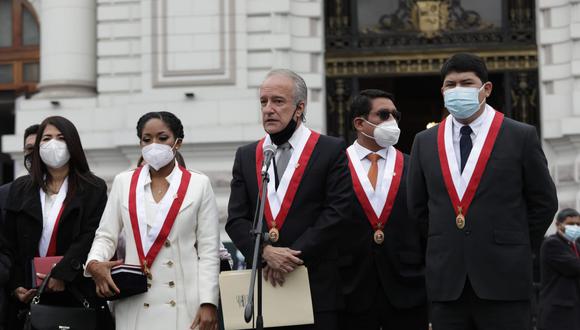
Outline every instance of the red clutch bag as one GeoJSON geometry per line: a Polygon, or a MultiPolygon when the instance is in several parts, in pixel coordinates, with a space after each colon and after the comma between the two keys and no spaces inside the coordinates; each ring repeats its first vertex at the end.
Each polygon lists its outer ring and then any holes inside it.
{"type": "Polygon", "coordinates": [[[33,259],[32,272],[33,277],[33,282],[35,282],[35,287],[39,287],[43,280],[39,278],[36,274],[39,273],[47,275],[55,265],[64,257],[60,256],[52,256],[50,257],[36,257],[33,259]]]}

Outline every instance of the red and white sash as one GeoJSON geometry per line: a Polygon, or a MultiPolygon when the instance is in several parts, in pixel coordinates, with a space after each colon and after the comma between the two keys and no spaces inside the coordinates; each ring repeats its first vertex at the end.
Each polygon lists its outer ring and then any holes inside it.
{"type": "Polygon", "coordinates": [[[129,193],[129,212],[133,234],[140,262],[145,271],[150,268],[169,234],[184,200],[191,177],[191,173],[179,165],[179,170],[174,170],[168,190],[159,204],[159,210],[156,217],[153,222],[149,222],[151,227],[147,234],[147,226],[145,206],[145,182],[149,174],[149,164],[136,169],[132,175],[129,193]]]}
{"type": "MultiPolygon", "coordinates": [[[[273,166],[269,167],[269,175],[271,179],[268,184],[268,192],[265,204],[265,217],[270,230],[274,223],[276,228],[280,229],[284,223],[297,191],[313,151],[321,134],[310,130],[303,126],[297,144],[292,146],[294,150],[284,173],[280,180],[278,189],[276,190],[274,178],[276,174],[273,166]]],[[[261,171],[263,159],[263,146],[271,144],[270,138],[268,135],[260,140],[256,148],[256,171],[259,190],[261,191],[261,171]]]]}
{"type": "Polygon", "coordinates": [[[58,231],[59,222],[65,207],[64,201],[68,191],[68,176],[63,182],[54,202],[50,210],[48,210],[48,216],[45,218],[46,198],[46,194],[42,188],[40,190],[40,197],[43,220],[43,228],[41,238],[39,244],[39,257],[56,256],[56,239],[58,231]]]}
{"type": "Polygon", "coordinates": [[[504,117],[502,113],[496,111],[489,107],[483,114],[485,117],[477,139],[476,138],[462,174],[460,171],[453,145],[453,139],[452,120],[449,116],[438,126],[438,153],[444,181],[456,215],[459,214],[459,210],[465,216],[474,197],[492,151],[504,117]]]}
{"type": "Polygon", "coordinates": [[[392,146],[388,148],[387,156],[382,178],[377,181],[377,190],[373,189],[367,174],[361,162],[360,158],[353,144],[347,149],[347,153],[349,160],[349,165],[355,194],[361,205],[369,222],[375,231],[385,227],[390,215],[401,183],[404,162],[403,154],[392,146]]]}

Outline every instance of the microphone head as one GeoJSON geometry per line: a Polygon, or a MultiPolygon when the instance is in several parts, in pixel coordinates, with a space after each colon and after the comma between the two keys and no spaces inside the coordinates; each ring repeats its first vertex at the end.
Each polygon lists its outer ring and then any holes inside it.
{"type": "Polygon", "coordinates": [[[264,146],[263,149],[263,155],[265,156],[269,154],[275,154],[277,147],[275,145],[271,144],[270,145],[264,146]]]}

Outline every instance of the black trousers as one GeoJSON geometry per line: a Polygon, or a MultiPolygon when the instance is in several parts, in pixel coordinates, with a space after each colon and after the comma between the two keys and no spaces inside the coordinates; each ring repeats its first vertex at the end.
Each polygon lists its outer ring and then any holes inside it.
{"type": "Polygon", "coordinates": [[[426,304],[418,307],[400,309],[395,307],[390,303],[382,290],[377,290],[373,299],[373,306],[370,310],[360,313],[349,313],[349,311],[342,312],[340,318],[340,330],[351,330],[355,329],[360,330],[428,330],[428,310],[426,304]]]}
{"type": "Polygon", "coordinates": [[[462,294],[458,300],[449,302],[432,302],[432,318],[433,330],[531,330],[531,309],[529,300],[515,301],[505,301],[487,300],[477,297],[468,280],[462,294]]]}
{"type": "Polygon", "coordinates": [[[265,329],[280,330],[338,330],[338,314],[334,311],[330,312],[314,312],[314,324],[306,325],[295,326],[283,327],[275,327],[267,328],[265,329]]]}

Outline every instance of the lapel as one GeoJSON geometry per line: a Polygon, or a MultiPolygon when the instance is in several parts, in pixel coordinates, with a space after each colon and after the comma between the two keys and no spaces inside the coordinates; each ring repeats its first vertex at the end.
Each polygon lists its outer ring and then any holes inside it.
{"type": "Polygon", "coordinates": [[[40,198],[38,190],[32,187],[31,183],[30,186],[27,190],[26,188],[25,197],[20,207],[20,211],[24,212],[34,219],[40,225],[41,229],[43,224],[42,208],[40,201],[40,198]]]}
{"type": "Polygon", "coordinates": [[[202,187],[198,186],[194,186],[193,182],[195,180],[194,176],[196,172],[195,171],[191,171],[187,169],[191,174],[192,175],[187,188],[186,195],[185,193],[184,199],[180,208],[178,214],[182,212],[190,206],[194,201],[193,197],[197,192],[197,191],[202,189],[202,187]]]}
{"type": "Polygon", "coordinates": [[[61,217],[59,224],[59,228],[63,228],[61,226],[65,225],[70,221],[69,219],[69,215],[74,212],[73,211],[81,208],[81,204],[82,197],[84,193],[80,191],[77,188],[77,190],[71,201],[66,204],[62,214],[61,217]]]}
{"type": "MultiPolygon", "coordinates": [[[[314,148],[309,161],[305,170],[302,182],[306,183],[305,179],[313,166],[317,163],[317,160],[320,154],[320,150],[319,146],[320,142],[321,139],[319,138],[314,148]]],[[[322,134],[319,136],[322,137],[322,134]]]]}
{"type": "MultiPolygon", "coordinates": [[[[256,150],[257,146],[260,141],[257,142],[252,144],[249,149],[250,154],[247,158],[249,162],[247,165],[250,171],[246,172],[245,171],[245,176],[249,172],[249,174],[252,178],[249,182],[251,181],[252,187],[247,187],[248,191],[254,191],[251,197],[255,205],[259,187],[258,178],[256,174],[256,150]]],[[[308,183],[308,175],[313,167],[316,163],[320,153],[321,153],[319,146],[321,139],[322,135],[320,135],[314,146],[313,150],[303,174],[302,179],[299,184],[302,186],[308,183]]],[[[290,216],[290,212],[292,211],[294,202],[289,207],[288,213],[286,217],[290,216]]],[[[298,196],[302,190],[299,187],[295,195],[298,196]]],[[[264,230],[267,230],[266,226],[264,226],[264,230]]]]}

